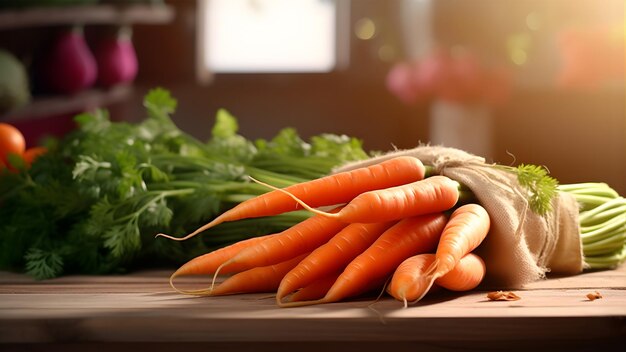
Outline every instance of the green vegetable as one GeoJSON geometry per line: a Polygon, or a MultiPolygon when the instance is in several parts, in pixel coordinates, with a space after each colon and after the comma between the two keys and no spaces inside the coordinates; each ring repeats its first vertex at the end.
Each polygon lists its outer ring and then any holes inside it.
{"type": "Polygon", "coordinates": [[[28,74],[24,64],[10,52],[0,48],[0,113],[4,113],[11,110],[18,108],[28,103],[31,99],[28,74]]]}
{"type": "Polygon", "coordinates": [[[265,192],[266,188],[249,181],[249,176],[279,186],[285,186],[329,173],[331,168],[341,163],[367,157],[360,142],[352,138],[327,134],[313,137],[309,143],[302,140],[292,128],[280,131],[274,139],[251,141],[239,135],[236,119],[224,110],[218,111],[211,138],[205,143],[178,129],[170,117],[174,113],[177,103],[165,89],[154,89],[145,96],[146,119],[136,124],[111,121],[106,110],[76,115],[77,129],[49,147],[49,152],[36,160],[30,169],[16,173],[0,172],[0,269],[22,271],[41,279],[72,273],[97,274],[120,272],[148,266],[177,265],[215,248],[249,237],[280,231],[310,216],[302,211],[272,217],[225,224],[184,243],[153,238],[156,233],[186,234],[235,204],[265,192]]]}
{"type": "Polygon", "coordinates": [[[592,269],[604,269],[615,268],[626,260],[626,199],[622,197],[605,183],[579,183],[558,186],[559,191],[568,193],[574,196],[580,204],[579,222],[581,230],[581,236],[585,263],[592,269]]]}
{"type": "Polygon", "coordinates": [[[511,171],[517,174],[517,178],[520,184],[526,191],[531,210],[539,214],[545,214],[551,210],[553,197],[559,192],[564,192],[573,195],[580,205],[579,221],[584,258],[587,267],[591,269],[607,269],[614,268],[626,261],[626,199],[605,183],[596,183],[592,182],[560,185],[556,179],[549,176],[545,168],[535,165],[523,164],[515,168],[507,166],[497,166],[511,171]]]}

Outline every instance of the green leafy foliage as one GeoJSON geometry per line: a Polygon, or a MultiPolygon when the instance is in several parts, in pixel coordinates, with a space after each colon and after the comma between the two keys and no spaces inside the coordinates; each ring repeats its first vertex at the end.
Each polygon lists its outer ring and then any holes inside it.
{"type": "Polygon", "coordinates": [[[42,279],[55,277],[61,273],[63,266],[62,256],[57,253],[36,248],[32,248],[25,254],[26,262],[26,272],[32,275],[42,279]]]}
{"type": "Polygon", "coordinates": [[[212,130],[212,134],[213,138],[220,139],[227,139],[236,136],[239,127],[235,117],[230,114],[227,110],[223,109],[218,109],[216,116],[216,122],[212,130]]]}
{"type": "Polygon", "coordinates": [[[258,150],[257,156],[252,161],[252,165],[268,170],[280,173],[287,173],[299,177],[310,179],[319,177],[331,171],[334,166],[350,161],[364,159],[370,157],[363,149],[362,142],[355,138],[344,135],[324,134],[311,137],[309,142],[303,140],[293,128],[284,128],[271,141],[261,140],[256,141],[255,145],[258,150]]]}
{"type": "Polygon", "coordinates": [[[528,193],[528,198],[531,209],[538,214],[545,214],[552,210],[552,199],[556,196],[557,192],[558,181],[554,178],[550,176],[545,168],[540,166],[528,164],[521,164],[516,169],[518,181],[522,187],[526,189],[528,193]]]}
{"type": "Polygon", "coordinates": [[[171,117],[178,103],[166,89],[155,88],[146,95],[144,101],[147,117],[138,123],[113,122],[105,109],[75,116],[77,128],[62,139],[48,142],[49,152],[37,159],[29,170],[23,169],[18,173],[0,172],[0,269],[26,272],[36,278],[44,279],[70,273],[99,274],[128,271],[143,266],[177,265],[209,250],[245,238],[282,230],[311,215],[300,213],[271,220],[259,219],[223,225],[185,242],[177,242],[153,236],[160,231],[179,236],[188,233],[226,209],[268,190],[249,181],[248,175],[282,186],[324,175],[340,163],[367,157],[359,141],[343,136],[326,135],[314,136],[309,143],[300,138],[295,130],[289,128],[279,132],[273,139],[252,141],[238,134],[237,118],[221,108],[217,113],[210,140],[203,142],[177,128],[171,117]]]}

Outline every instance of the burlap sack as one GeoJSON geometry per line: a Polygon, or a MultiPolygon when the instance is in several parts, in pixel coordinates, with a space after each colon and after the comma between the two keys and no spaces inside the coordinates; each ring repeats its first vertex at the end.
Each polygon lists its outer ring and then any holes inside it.
{"type": "Polygon", "coordinates": [[[475,195],[478,201],[489,213],[491,220],[490,234],[476,252],[485,260],[487,268],[486,284],[500,287],[520,288],[525,284],[545,277],[546,271],[561,274],[576,274],[582,271],[584,265],[578,220],[578,203],[570,194],[560,193],[553,201],[552,211],[545,215],[538,215],[531,210],[524,194],[524,190],[518,183],[516,173],[493,167],[482,158],[457,149],[435,146],[421,146],[413,149],[397,151],[363,161],[344,165],[334,171],[338,172],[373,164],[401,155],[410,155],[418,158],[426,165],[432,165],[439,174],[449,177],[467,186],[475,195]]]}

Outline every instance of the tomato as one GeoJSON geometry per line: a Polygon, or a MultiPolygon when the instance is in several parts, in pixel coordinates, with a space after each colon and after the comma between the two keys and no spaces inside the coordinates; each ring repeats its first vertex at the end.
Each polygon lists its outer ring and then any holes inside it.
{"type": "Polygon", "coordinates": [[[9,153],[14,153],[21,156],[24,153],[26,144],[25,139],[21,132],[13,126],[6,123],[0,123],[0,160],[6,165],[8,165],[7,157],[9,153]]]}
{"type": "Polygon", "coordinates": [[[32,147],[24,151],[22,156],[28,168],[32,164],[35,159],[41,155],[46,153],[47,149],[44,147],[32,147]]]}

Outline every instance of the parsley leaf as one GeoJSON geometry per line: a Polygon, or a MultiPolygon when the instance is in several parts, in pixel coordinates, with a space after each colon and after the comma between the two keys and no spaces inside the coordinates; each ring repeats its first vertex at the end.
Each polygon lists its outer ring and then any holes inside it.
{"type": "Polygon", "coordinates": [[[153,238],[156,233],[165,232],[180,236],[187,233],[238,203],[268,190],[249,181],[248,174],[281,186],[326,174],[333,167],[351,158],[355,159],[367,157],[361,145],[343,136],[324,135],[307,142],[300,138],[295,130],[286,128],[272,139],[252,141],[239,134],[237,119],[223,108],[217,112],[211,138],[204,142],[179,129],[172,118],[178,103],[165,88],[154,88],[143,99],[147,117],[136,123],[111,120],[108,111],[100,109],[75,116],[77,128],[58,140],[47,142],[49,152],[35,160],[30,169],[22,168],[19,173],[0,172],[0,269],[21,271],[41,279],[72,273],[95,274],[122,272],[146,266],[178,265],[211,249],[248,237],[280,231],[304,219],[303,214],[282,216],[275,219],[256,219],[234,224],[226,224],[190,241],[178,242],[153,238]]]}

